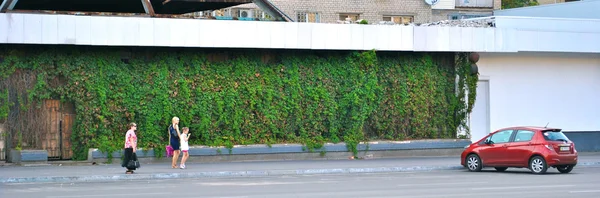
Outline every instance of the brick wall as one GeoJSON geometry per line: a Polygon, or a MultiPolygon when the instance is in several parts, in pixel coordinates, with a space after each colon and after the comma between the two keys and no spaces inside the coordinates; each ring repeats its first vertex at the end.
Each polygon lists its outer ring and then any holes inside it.
{"type": "Polygon", "coordinates": [[[455,10],[433,10],[432,13],[432,20],[435,21],[449,20],[449,15],[456,12],[455,10]]]}
{"type": "Polygon", "coordinates": [[[318,12],[320,15],[321,23],[336,23],[339,19],[339,15],[342,13],[355,13],[360,14],[360,18],[366,20],[370,23],[377,23],[382,20],[384,15],[409,15],[414,16],[414,21],[417,23],[424,23],[431,22],[432,18],[432,11],[431,6],[427,5],[423,0],[329,0],[325,1],[321,0],[270,0],[274,5],[293,19],[297,21],[297,12],[318,12]]]}

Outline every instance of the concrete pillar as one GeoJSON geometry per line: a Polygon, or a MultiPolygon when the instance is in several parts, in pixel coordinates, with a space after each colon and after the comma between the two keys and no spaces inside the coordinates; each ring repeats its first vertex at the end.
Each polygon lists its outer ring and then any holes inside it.
{"type": "Polygon", "coordinates": [[[500,0],[496,0],[492,1],[494,2],[493,8],[494,10],[498,10],[501,9],[502,1],[500,0]]]}

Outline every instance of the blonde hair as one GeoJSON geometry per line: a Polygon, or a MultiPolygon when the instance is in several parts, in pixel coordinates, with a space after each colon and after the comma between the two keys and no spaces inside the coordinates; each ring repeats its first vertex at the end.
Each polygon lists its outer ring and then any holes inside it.
{"type": "Polygon", "coordinates": [[[135,126],[138,126],[133,122],[132,122],[127,126],[129,126],[129,130],[130,129],[135,126]]]}
{"type": "Polygon", "coordinates": [[[172,120],[172,122],[175,122],[175,120],[181,120],[177,117],[173,117],[172,120]]]}

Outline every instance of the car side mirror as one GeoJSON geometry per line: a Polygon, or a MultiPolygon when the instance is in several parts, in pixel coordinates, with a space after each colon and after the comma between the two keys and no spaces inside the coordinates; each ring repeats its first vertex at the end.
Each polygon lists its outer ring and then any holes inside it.
{"type": "Polygon", "coordinates": [[[492,144],[492,141],[490,139],[486,139],[484,142],[484,144],[489,144],[487,145],[492,144]]]}

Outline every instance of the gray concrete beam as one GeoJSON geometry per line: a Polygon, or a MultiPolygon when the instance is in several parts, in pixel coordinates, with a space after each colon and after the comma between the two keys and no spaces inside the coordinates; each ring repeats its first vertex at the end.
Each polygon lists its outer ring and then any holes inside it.
{"type": "Polygon", "coordinates": [[[271,16],[276,18],[277,21],[281,21],[294,22],[294,21],[291,17],[287,16],[284,12],[280,10],[275,6],[269,2],[264,0],[253,0],[253,4],[254,2],[259,8],[267,13],[271,16]]]}
{"type": "Polygon", "coordinates": [[[141,0],[142,4],[146,14],[149,14],[151,16],[155,16],[155,12],[151,3],[150,4],[150,0],[141,0]]]}
{"type": "Polygon", "coordinates": [[[12,10],[16,4],[16,2],[19,0],[4,0],[0,6],[0,13],[4,13],[8,10],[12,10]]]}

